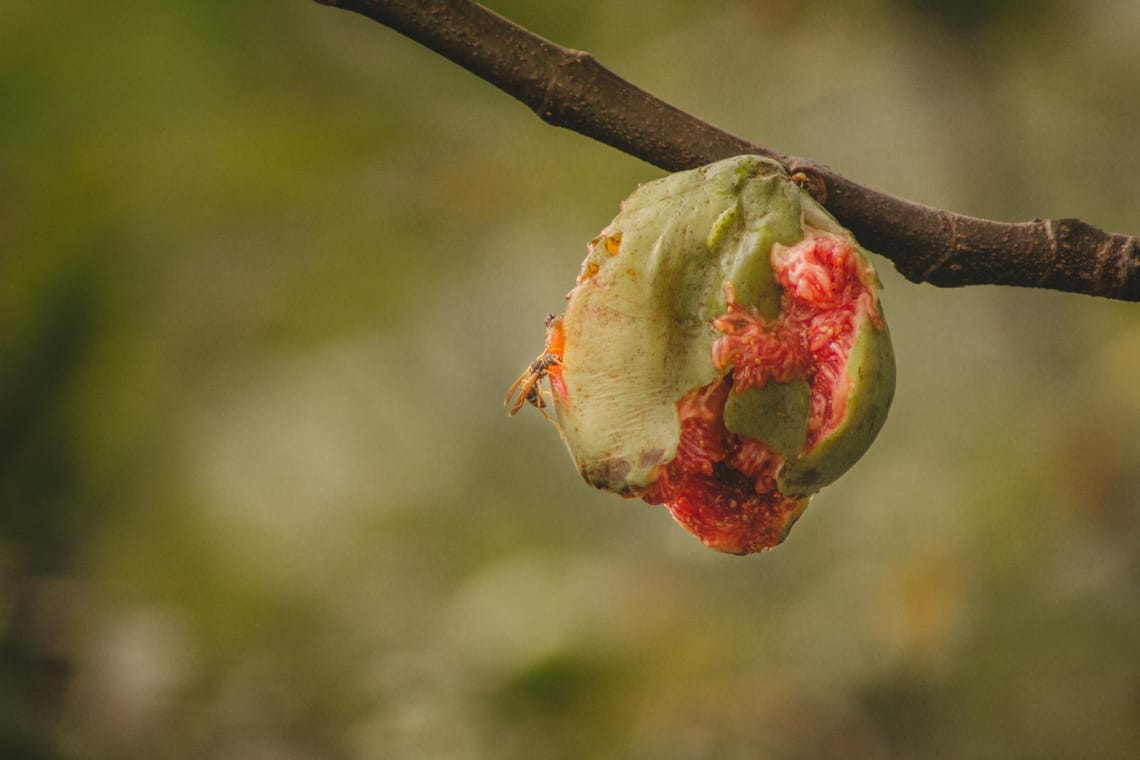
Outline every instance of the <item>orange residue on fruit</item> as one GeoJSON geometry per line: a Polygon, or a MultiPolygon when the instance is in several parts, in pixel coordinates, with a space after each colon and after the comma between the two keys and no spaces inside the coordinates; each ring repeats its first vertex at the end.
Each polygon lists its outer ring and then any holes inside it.
{"type": "Polygon", "coordinates": [[[622,233],[620,230],[605,237],[604,242],[607,252],[612,256],[616,256],[619,252],[622,239],[622,233]]]}
{"type": "Polygon", "coordinates": [[[544,353],[558,357],[558,364],[550,368],[547,373],[547,377],[552,393],[556,394],[562,403],[568,404],[567,391],[563,377],[562,364],[565,346],[565,333],[563,327],[563,315],[550,314],[546,319],[546,335],[544,353]]]}
{"type": "Polygon", "coordinates": [[[595,261],[587,260],[579,274],[577,282],[580,285],[585,282],[592,279],[596,276],[600,269],[599,265],[595,261]]]}

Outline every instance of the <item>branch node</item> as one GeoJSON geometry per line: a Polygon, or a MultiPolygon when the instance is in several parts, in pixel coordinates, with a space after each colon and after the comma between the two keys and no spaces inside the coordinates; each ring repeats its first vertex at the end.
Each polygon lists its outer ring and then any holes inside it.
{"type": "MultiPolygon", "coordinates": [[[[916,282],[926,282],[944,267],[949,260],[964,250],[959,244],[959,236],[956,217],[951,214],[946,214],[943,219],[947,232],[941,253],[934,257],[930,264],[919,273],[916,282]]],[[[961,270],[961,265],[952,263],[949,268],[956,272],[961,270]]]]}
{"type": "Polygon", "coordinates": [[[804,189],[819,203],[826,206],[826,202],[828,194],[826,182],[819,174],[812,171],[808,168],[801,168],[796,170],[790,175],[790,179],[804,189]]]}

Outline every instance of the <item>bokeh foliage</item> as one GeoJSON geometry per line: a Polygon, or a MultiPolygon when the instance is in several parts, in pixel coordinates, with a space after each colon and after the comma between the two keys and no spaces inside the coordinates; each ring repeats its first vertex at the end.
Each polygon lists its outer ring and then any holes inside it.
{"type": "MultiPolygon", "coordinates": [[[[637,757],[1136,757],[1140,750],[1140,321],[1135,306],[1045,292],[915,287],[881,264],[900,369],[896,407],[874,450],[846,477],[817,498],[784,547],[746,560],[710,553],[670,522],[666,511],[596,493],[580,483],[554,431],[535,414],[509,420],[498,404],[507,385],[540,348],[543,316],[558,309],[589,239],[654,168],[540,121],[467,73],[369,21],[307,2],[73,3],[64,8],[13,0],[0,7],[0,602],[0,731],[6,756],[106,758],[637,757]]],[[[894,2],[491,2],[492,8],[563,44],[589,50],[627,78],[695,113],[784,152],[811,156],[862,182],[931,205],[1002,219],[1076,215],[1107,229],[1139,233],[1140,7],[1130,0],[976,3],[894,2]]]]}

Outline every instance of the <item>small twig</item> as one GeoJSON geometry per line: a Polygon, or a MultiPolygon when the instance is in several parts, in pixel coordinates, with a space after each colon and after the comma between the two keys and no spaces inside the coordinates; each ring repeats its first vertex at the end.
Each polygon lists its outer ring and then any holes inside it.
{"type": "Polygon", "coordinates": [[[396,30],[472,72],[526,104],[544,121],[596,139],[666,170],[678,171],[742,153],[760,154],[779,160],[790,173],[802,173],[806,188],[868,248],[888,258],[910,281],[946,286],[997,284],[1049,289],[1140,302],[1140,237],[1108,233],[1077,219],[1038,220],[1021,223],[1006,223],[974,218],[909,202],[859,185],[810,160],[782,154],[732,134],[676,108],[629,83],[598,63],[591,54],[561,47],[468,0],[316,0],[320,3],[352,10],[396,30]]]}

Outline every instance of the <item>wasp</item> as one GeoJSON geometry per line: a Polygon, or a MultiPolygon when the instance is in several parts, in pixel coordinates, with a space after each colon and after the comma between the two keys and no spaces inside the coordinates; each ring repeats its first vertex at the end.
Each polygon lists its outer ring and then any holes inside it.
{"type": "Polygon", "coordinates": [[[561,370],[564,340],[561,315],[552,314],[546,318],[546,344],[542,353],[528,366],[509,388],[504,401],[504,405],[511,405],[509,415],[514,416],[527,402],[535,407],[549,420],[545,410],[546,402],[542,394],[541,383],[543,379],[547,379],[553,391],[565,394],[565,389],[561,377],[561,370]]]}
{"type": "Polygon", "coordinates": [[[542,396],[540,384],[553,367],[560,366],[561,358],[554,354],[545,351],[533,361],[515,381],[509,389],[504,402],[505,405],[514,402],[509,411],[509,415],[513,416],[528,402],[540,410],[546,416],[545,408],[546,403],[542,396]]]}

